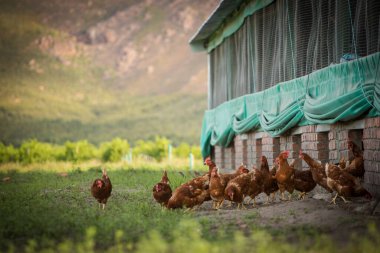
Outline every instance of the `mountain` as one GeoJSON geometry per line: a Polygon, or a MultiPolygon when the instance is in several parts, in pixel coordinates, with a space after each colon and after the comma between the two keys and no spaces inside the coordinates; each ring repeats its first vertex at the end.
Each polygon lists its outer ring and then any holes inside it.
{"type": "Polygon", "coordinates": [[[206,54],[191,52],[188,41],[219,1],[181,0],[170,1],[166,0],[110,0],[106,1],[94,0],[17,0],[1,0],[0,5],[0,29],[2,33],[0,43],[0,141],[17,145],[26,139],[35,138],[41,141],[60,143],[70,140],[87,139],[93,143],[97,143],[117,137],[127,138],[132,143],[139,139],[150,139],[157,135],[165,136],[177,143],[184,141],[194,144],[198,143],[202,118],[207,102],[207,58],[206,54]]]}

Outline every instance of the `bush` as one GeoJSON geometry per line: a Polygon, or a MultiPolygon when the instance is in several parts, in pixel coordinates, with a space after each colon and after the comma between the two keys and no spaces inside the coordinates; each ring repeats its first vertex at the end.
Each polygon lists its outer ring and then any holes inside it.
{"type": "Polygon", "coordinates": [[[151,157],[157,160],[158,161],[162,161],[162,159],[168,156],[168,147],[170,143],[170,141],[164,137],[160,137],[156,136],[154,141],[145,141],[141,140],[137,141],[136,146],[133,150],[134,155],[146,155],[151,157]]]}
{"type": "Polygon", "coordinates": [[[188,158],[190,153],[192,153],[195,159],[202,159],[200,147],[195,145],[191,146],[189,144],[185,143],[181,143],[178,147],[174,148],[174,154],[176,157],[183,158],[188,158]]]}
{"type": "Polygon", "coordinates": [[[104,162],[117,162],[121,161],[124,156],[129,152],[130,146],[127,140],[124,140],[120,138],[115,138],[110,142],[106,142],[101,144],[100,148],[101,152],[101,157],[104,162]]]}
{"type": "Polygon", "coordinates": [[[19,150],[19,160],[24,163],[31,163],[40,162],[53,161],[57,160],[58,153],[54,146],[52,144],[40,142],[34,139],[23,142],[19,150]]]}
{"type": "MultiPolygon", "coordinates": [[[[19,149],[11,145],[7,146],[0,142],[0,163],[16,162],[31,163],[36,163],[50,161],[64,161],[75,162],[86,161],[92,159],[100,159],[104,162],[120,162],[130,152],[131,148],[127,140],[116,138],[109,142],[102,142],[98,148],[86,140],[75,142],[68,141],[63,145],[55,145],[48,143],[40,142],[35,139],[24,141],[19,149]]],[[[155,137],[154,141],[149,141],[139,140],[133,150],[134,156],[143,156],[160,161],[168,157],[168,152],[170,140],[164,137],[155,137]]],[[[188,159],[191,152],[195,159],[202,159],[201,154],[200,147],[195,145],[191,146],[186,143],[182,143],[177,147],[173,147],[173,155],[179,158],[188,159]]]]}
{"type": "Polygon", "coordinates": [[[75,142],[71,142],[69,141],[65,143],[65,160],[68,161],[75,161],[73,162],[84,161],[89,160],[97,157],[97,150],[94,145],[90,144],[87,140],[80,140],[82,141],[75,142]]]}
{"type": "Polygon", "coordinates": [[[191,151],[191,148],[189,144],[185,143],[181,143],[178,147],[174,148],[174,154],[176,157],[183,158],[188,158],[191,151]]]}
{"type": "Polygon", "coordinates": [[[194,144],[191,148],[191,151],[194,156],[195,159],[202,159],[201,149],[200,146],[196,146],[194,144]]]}
{"type": "Polygon", "coordinates": [[[20,158],[19,150],[13,147],[13,145],[7,146],[6,146],[2,143],[0,143],[0,163],[17,162],[21,159],[20,158]]]}

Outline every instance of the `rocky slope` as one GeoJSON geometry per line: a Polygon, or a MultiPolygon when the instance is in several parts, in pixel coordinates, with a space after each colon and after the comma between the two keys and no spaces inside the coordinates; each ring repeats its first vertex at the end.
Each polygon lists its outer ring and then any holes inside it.
{"type": "Polygon", "coordinates": [[[104,141],[117,136],[126,138],[132,142],[139,139],[151,138],[156,135],[163,135],[177,142],[183,141],[198,143],[203,112],[206,108],[207,72],[207,54],[191,52],[188,41],[219,1],[181,0],[140,0],[68,0],[64,1],[54,0],[2,0],[0,4],[0,26],[2,33],[0,50],[0,142],[19,144],[23,139],[36,138],[42,141],[63,142],[67,140],[87,139],[94,142],[104,141]]]}

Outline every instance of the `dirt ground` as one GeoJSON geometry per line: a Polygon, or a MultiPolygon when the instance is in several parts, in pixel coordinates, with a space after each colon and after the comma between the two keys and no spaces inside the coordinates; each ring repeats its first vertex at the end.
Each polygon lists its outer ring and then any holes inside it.
{"type": "Polygon", "coordinates": [[[256,206],[246,205],[247,209],[241,210],[236,209],[236,204],[229,208],[226,202],[223,208],[218,211],[211,209],[211,202],[204,203],[195,213],[198,218],[201,222],[207,223],[216,231],[219,229],[237,229],[249,234],[252,229],[259,228],[263,228],[270,231],[273,235],[284,235],[290,239],[298,240],[300,234],[312,236],[316,234],[324,234],[330,236],[335,242],[345,244],[350,237],[354,234],[361,236],[367,233],[369,223],[374,223],[380,232],[380,207],[379,200],[374,199],[370,200],[359,198],[350,199],[349,204],[338,198],[335,205],[330,203],[333,195],[326,193],[316,193],[310,193],[304,200],[297,200],[297,196],[293,194],[293,199],[289,201],[280,201],[277,195],[275,202],[268,204],[264,204],[266,197],[263,193],[258,196],[256,206]]]}

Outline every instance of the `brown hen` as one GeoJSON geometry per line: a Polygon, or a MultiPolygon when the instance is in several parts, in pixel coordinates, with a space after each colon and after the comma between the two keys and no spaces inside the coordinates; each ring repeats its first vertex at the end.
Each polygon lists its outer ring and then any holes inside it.
{"type": "Polygon", "coordinates": [[[316,183],[313,179],[313,177],[310,169],[308,170],[300,170],[296,169],[295,171],[294,178],[294,182],[295,190],[296,190],[300,192],[299,199],[304,199],[307,193],[311,191],[315,188],[316,184],[316,183]]]}
{"type": "Polygon", "coordinates": [[[300,149],[299,156],[299,157],[305,161],[308,165],[312,174],[312,177],[315,182],[329,192],[332,193],[332,190],[328,187],[327,182],[327,178],[326,174],[325,169],[322,164],[313,159],[307,154],[301,151],[300,149]]]}
{"type": "Polygon", "coordinates": [[[295,172],[294,168],[294,164],[292,164],[292,166],[289,165],[287,160],[289,156],[289,151],[284,151],[277,157],[278,169],[275,176],[279,189],[281,193],[281,200],[285,200],[284,192],[286,191],[290,194],[289,197],[289,201],[291,198],[291,194],[293,193],[294,189],[294,172],[295,172]]]}
{"type": "Polygon", "coordinates": [[[91,187],[91,191],[92,195],[99,203],[99,208],[101,205],[103,209],[104,209],[108,199],[110,197],[112,190],[112,185],[110,180],[105,169],[103,169],[102,172],[102,179],[95,179],[91,187]]]}
{"type": "Polygon", "coordinates": [[[169,200],[172,195],[172,190],[169,184],[169,180],[167,176],[167,172],[165,170],[164,173],[162,177],[160,182],[155,185],[152,190],[154,199],[162,206],[167,206],[167,204],[169,200]]]}
{"type": "Polygon", "coordinates": [[[175,189],[175,190],[169,200],[167,206],[167,208],[171,209],[182,208],[187,208],[192,209],[202,204],[209,195],[209,192],[207,188],[207,190],[203,190],[198,188],[196,189],[190,184],[184,184],[175,189]]]}
{"type": "Polygon", "coordinates": [[[331,190],[336,191],[337,193],[331,202],[336,204],[336,200],[337,196],[341,197],[345,203],[347,202],[345,198],[352,197],[358,197],[363,196],[371,200],[372,195],[364,188],[360,185],[359,180],[347,172],[341,169],[337,166],[332,164],[327,164],[326,162],[325,169],[327,177],[327,184],[331,190]]]}
{"type": "Polygon", "coordinates": [[[279,188],[278,187],[276,179],[272,176],[275,176],[276,172],[276,168],[274,166],[270,172],[269,167],[267,159],[264,155],[261,158],[261,163],[260,170],[262,174],[263,180],[262,186],[263,186],[262,190],[267,196],[267,200],[265,204],[268,204],[270,195],[272,195],[272,201],[274,201],[275,195],[279,188]]]}
{"type": "Polygon", "coordinates": [[[227,185],[224,192],[225,196],[225,199],[238,204],[237,208],[239,209],[240,207],[245,208],[243,203],[244,199],[249,193],[249,189],[251,181],[251,175],[250,175],[252,172],[246,174],[242,174],[230,180],[227,185]]]}
{"type": "Polygon", "coordinates": [[[213,201],[213,208],[215,209],[219,209],[222,205],[224,201],[224,191],[226,186],[228,182],[219,174],[219,169],[216,167],[214,167],[211,172],[210,182],[209,185],[209,189],[210,195],[213,201]]]}
{"type": "Polygon", "coordinates": [[[363,177],[365,172],[364,165],[363,153],[359,147],[353,142],[352,141],[348,141],[348,149],[352,152],[354,157],[350,162],[350,163],[345,169],[347,172],[356,177],[360,177],[361,178],[363,177]]]}

